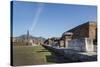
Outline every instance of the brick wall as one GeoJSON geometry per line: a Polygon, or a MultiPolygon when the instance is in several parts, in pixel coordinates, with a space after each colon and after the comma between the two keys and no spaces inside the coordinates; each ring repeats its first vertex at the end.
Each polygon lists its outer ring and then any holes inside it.
{"type": "Polygon", "coordinates": [[[97,34],[96,35],[96,31],[97,27],[96,22],[89,22],[82,24],[66,32],[72,32],[73,34],[73,38],[82,38],[86,37],[89,38],[87,37],[94,39],[95,39],[97,34]]]}

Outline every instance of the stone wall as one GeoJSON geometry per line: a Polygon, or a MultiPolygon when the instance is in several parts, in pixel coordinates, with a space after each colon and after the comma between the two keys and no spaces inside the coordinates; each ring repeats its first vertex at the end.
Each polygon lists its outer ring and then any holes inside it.
{"type": "Polygon", "coordinates": [[[50,51],[56,53],[54,54],[60,55],[64,57],[64,59],[68,60],[70,62],[78,62],[91,61],[97,61],[97,53],[95,52],[81,52],[70,49],[65,48],[67,49],[64,48],[60,48],[60,49],[55,47],[44,45],[43,46],[50,51]]]}
{"type": "Polygon", "coordinates": [[[94,51],[93,40],[88,38],[83,38],[79,39],[74,39],[69,41],[65,41],[69,44],[65,44],[69,46],[67,48],[79,51],[84,51],[89,52],[94,51]]]}
{"type": "Polygon", "coordinates": [[[67,41],[65,41],[69,43],[67,44],[69,49],[73,49],[79,51],[85,51],[85,39],[72,39],[74,40],[67,41]]]}

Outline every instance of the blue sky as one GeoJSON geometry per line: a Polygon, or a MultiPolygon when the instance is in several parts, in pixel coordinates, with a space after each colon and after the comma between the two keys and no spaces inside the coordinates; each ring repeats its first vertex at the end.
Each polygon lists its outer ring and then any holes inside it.
{"type": "Polygon", "coordinates": [[[14,2],[13,3],[13,36],[19,36],[23,34],[26,34],[27,30],[29,30],[31,35],[39,37],[41,36],[46,38],[53,37],[59,37],[63,34],[62,33],[70,29],[75,27],[75,26],[79,25],[88,21],[97,21],[97,7],[95,6],[78,5],[64,4],[52,4],[44,3],[28,2],[16,1],[14,2]]]}

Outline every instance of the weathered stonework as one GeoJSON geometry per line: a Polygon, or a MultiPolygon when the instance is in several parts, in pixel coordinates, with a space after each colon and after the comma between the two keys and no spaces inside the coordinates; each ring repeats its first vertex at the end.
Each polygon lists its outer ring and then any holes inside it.
{"type": "Polygon", "coordinates": [[[51,38],[45,41],[45,44],[48,44],[52,46],[57,46],[61,47],[68,48],[80,51],[88,51],[86,52],[90,51],[94,51],[97,49],[94,50],[94,39],[96,43],[97,39],[97,23],[95,22],[87,22],[85,23],[80,25],[74,28],[63,33],[61,37],[59,38],[54,38],[56,37],[52,38],[51,38]]]}
{"type": "Polygon", "coordinates": [[[85,37],[89,38],[96,39],[97,32],[96,34],[97,28],[97,23],[92,21],[88,22],[87,22],[76,27],[68,31],[65,32],[72,32],[73,34],[73,39],[78,38],[85,38],[85,37]]]}
{"type": "Polygon", "coordinates": [[[75,39],[68,41],[68,48],[71,49],[79,51],[92,52],[94,51],[93,39],[87,38],[83,38],[79,39],[75,39]]]}

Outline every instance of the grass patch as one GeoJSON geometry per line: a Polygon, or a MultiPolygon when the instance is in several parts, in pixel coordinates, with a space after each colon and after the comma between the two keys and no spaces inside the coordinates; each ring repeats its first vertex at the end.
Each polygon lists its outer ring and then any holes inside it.
{"type": "Polygon", "coordinates": [[[35,47],[29,46],[13,46],[13,63],[15,66],[18,65],[30,65],[43,64],[47,64],[52,62],[48,62],[46,56],[52,55],[51,54],[51,52],[50,52],[43,47],[41,46],[33,46],[35,47]]]}

